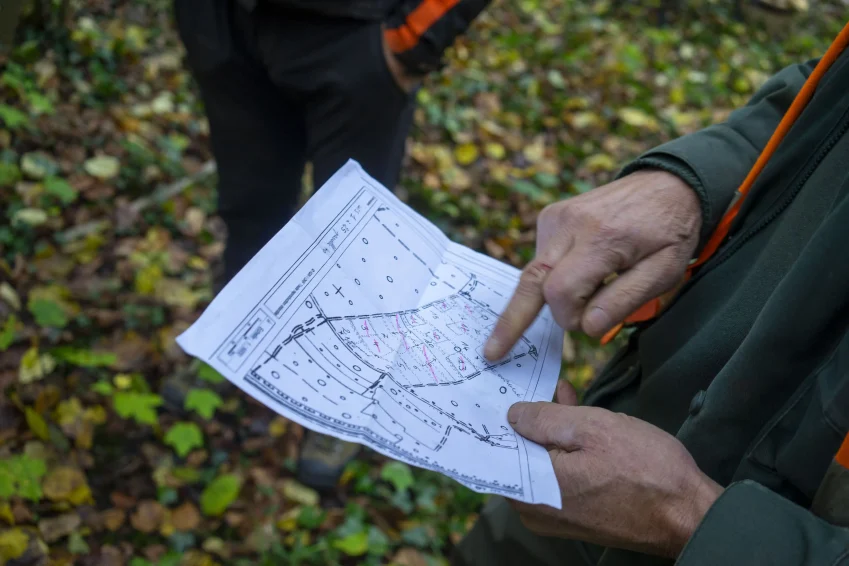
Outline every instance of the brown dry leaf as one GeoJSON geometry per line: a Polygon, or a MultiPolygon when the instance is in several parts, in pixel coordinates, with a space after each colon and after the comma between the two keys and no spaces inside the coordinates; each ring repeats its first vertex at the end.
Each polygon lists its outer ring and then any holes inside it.
{"type": "Polygon", "coordinates": [[[126,518],[126,514],[124,510],[117,508],[111,508],[101,512],[101,516],[104,526],[110,531],[114,532],[120,529],[124,525],[126,518]]]}
{"type": "Polygon", "coordinates": [[[43,487],[44,494],[49,500],[60,502],[68,502],[75,505],[94,501],[84,473],[78,469],[67,466],[60,466],[48,473],[44,480],[43,487]]]}
{"type": "Polygon", "coordinates": [[[390,564],[392,566],[428,566],[428,562],[423,554],[419,550],[411,548],[402,548],[392,557],[390,564]]]}
{"type": "Polygon", "coordinates": [[[130,518],[131,525],[136,529],[145,533],[151,533],[157,530],[165,518],[165,508],[158,502],[151,500],[143,500],[138,506],[136,510],[130,518]]]}
{"type": "Polygon", "coordinates": [[[195,505],[190,502],[186,502],[181,505],[172,511],[171,518],[171,522],[176,530],[186,532],[191,531],[197,528],[201,521],[201,516],[195,505]]]}
{"type": "Polygon", "coordinates": [[[67,513],[56,517],[44,519],[38,522],[38,528],[44,540],[50,543],[54,542],[70,534],[80,527],[82,522],[80,516],[75,513],[67,513]]]}

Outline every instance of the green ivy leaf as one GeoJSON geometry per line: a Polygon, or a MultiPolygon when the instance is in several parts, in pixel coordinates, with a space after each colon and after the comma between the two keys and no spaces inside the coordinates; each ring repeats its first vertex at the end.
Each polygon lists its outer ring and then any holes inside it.
{"type": "Polygon", "coordinates": [[[47,193],[57,197],[63,204],[70,204],[76,200],[78,193],[68,182],[63,179],[56,177],[48,177],[44,183],[44,189],[47,193]]]}
{"type": "Polygon", "coordinates": [[[41,485],[41,479],[48,472],[44,460],[30,457],[26,455],[19,455],[0,461],[0,499],[18,496],[34,501],[40,500],[42,496],[41,485]]]}
{"type": "Polygon", "coordinates": [[[28,115],[13,107],[8,105],[0,104],[0,117],[8,128],[12,130],[15,130],[21,127],[29,124],[29,119],[28,115]]]}
{"type": "Polygon", "coordinates": [[[95,383],[91,386],[91,390],[97,393],[107,396],[112,395],[114,388],[112,384],[106,380],[102,379],[95,383]]]}
{"type": "Polygon", "coordinates": [[[117,392],[113,398],[113,405],[117,414],[123,418],[133,418],[137,423],[152,425],[157,422],[157,417],[156,408],[162,404],[162,400],[160,396],[155,394],[131,392],[117,392]]]}
{"type": "Polygon", "coordinates": [[[333,546],[350,556],[360,556],[364,554],[368,551],[369,537],[368,531],[362,530],[363,531],[356,532],[333,542],[333,546]]]}
{"type": "Polygon", "coordinates": [[[241,486],[241,482],[240,478],[232,474],[226,474],[218,477],[211,482],[203,491],[200,498],[200,502],[203,513],[209,516],[220,516],[238,496],[241,486]]]}
{"type": "Polygon", "coordinates": [[[195,388],[189,391],[185,400],[184,406],[186,410],[193,410],[205,419],[212,419],[216,409],[222,405],[223,401],[219,395],[212,390],[195,388]]]}
{"type": "Polygon", "coordinates": [[[207,364],[202,362],[198,371],[198,377],[210,383],[216,384],[225,381],[225,378],[216,370],[207,364]]]}
{"type": "Polygon", "coordinates": [[[203,446],[203,435],[201,430],[198,425],[192,422],[178,422],[169,429],[164,438],[165,444],[171,446],[180,457],[184,457],[195,448],[203,446]]]}
{"type": "Polygon", "coordinates": [[[89,350],[69,347],[58,347],[51,351],[54,357],[61,360],[76,366],[89,368],[100,367],[108,367],[114,365],[118,361],[117,357],[114,353],[106,352],[97,352],[89,350]]]}
{"type": "Polygon", "coordinates": [[[0,187],[13,187],[17,182],[21,180],[21,173],[19,167],[13,163],[0,162],[0,187]]]}
{"type": "Polygon", "coordinates": [[[61,305],[56,302],[49,299],[39,298],[33,300],[31,299],[28,304],[28,308],[33,315],[37,324],[43,327],[63,328],[68,324],[69,320],[61,305]]]}
{"type": "Polygon", "coordinates": [[[414,484],[414,478],[411,470],[408,465],[398,461],[390,461],[383,466],[381,472],[381,479],[385,480],[391,483],[397,492],[405,491],[414,484]]]}
{"type": "Polygon", "coordinates": [[[0,352],[4,351],[14,342],[17,337],[18,319],[13,313],[6,320],[0,333],[0,352]]]}

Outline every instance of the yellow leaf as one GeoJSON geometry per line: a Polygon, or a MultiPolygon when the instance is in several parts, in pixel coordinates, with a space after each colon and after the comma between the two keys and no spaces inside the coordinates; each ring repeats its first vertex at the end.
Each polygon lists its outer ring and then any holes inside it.
{"type": "Polygon", "coordinates": [[[634,108],[623,108],[619,110],[618,115],[621,120],[627,124],[639,128],[644,128],[651,131],[655,131],[660,128],[656,119],[641,110],[634,108]]]}
{"type": "Polygon", "coordinates": [[[288,421],[284,418],[280,416],[276,416],[269,425],[268,431],[270,436],[276,439],[286,433],[288,426],[288,421]]]}
{"type": "Polygon", "coordinates": [[[591,156],[584,161],[584,165],[592,171],[594,172],[605,171],[611,171],[616,168],[616,161],[609,155],[600,153],[591,156]]]}
{"type": "Polygon", "coordinates": [[[133,378],[126,374],[118,374],[113,377],[113,382],[116,388],[124,390],[129,388],[132,384],[133,378]]]}
{"type": "Polygon", "coordinates": [[[493,159],[500,160],[505,157],[506,151],[503,145],[496,142],[486,143],[485,152],[487,156],[493,159]]]}
{"type": "Polygon", "coordinates": [[[672,104],[677,105],[683,104],[686,100],[686,95],[683,86],[679,84],[675,86],[670,90],[669,99],[672,104]]]}
{"type": "Polygon", "coordinates": [[[523,154],[528,161],[532,163],[536,163],[542,160],[545,155],[545,149],[544,140],[540,135],[530,144],[525,146],[523,150],[523,154]]]}
{"type": "Polygon", "coordinates": [[[26,551],[29,544],[29,537],[20,529],[10,529],[0,533],[0,559],[2,559],[3,563],[21,557],[26,551]]]}
{"type": "Polygon", "coordinates": [[[150,264],[137,271],[135,279],[135,288],[136,292],[142,295],[153,295],[159,282],[163,276],[162,268],[155,264],[150,264]]]}
{"type": "Polygon", "coordinates": [[[56,367],[56,363],[54,359],[49,353],[39,354],[37,347],[32,347],[25,352],[21,359],[19,369],[19,381],[24,384],[28,384],[41,379],[53,371],[56,367]]]}
{"type": "Polygon", "coordinates": [[[288,511],[279,518],[276,524],[278,529],[284,532],[290,532],[295,530],[298,525],[298,519],[302,509],[302,507],[298,506],[288,511]]]}
{"type": "Polygon", "coordinates": [[[5,502],[0,502],[0,518],[10,525],[15,525],[15,520],[14,515],[10,506],[9,503],[4,501],[5,502]]]}
{"type": "Polygon", "coordinates": [[[477,160],[479,154],[477,146],[472,143],[466,143],[460,145],[455,148],[455,157],[458,163],[462,165],[468,165],[477,160]]]}
{"type": "Polygon", "coordinates": [[[25,411],[25,417],[30,430],[38,437],[42,440],[47,441],[49,437],[49,431],[47,423],[42,416],[31,408],[27,407],[25,411]]]}
{"type": "Polygon", "coordinates": [[[320,499],[318,493],[314,490],[299,483],[292,479],[286,479],[283,483],[283,494],[285,498],[298,503],[309,506],[318,504],[320,499]]]}
{"type": "Polygon", "coordinates": [[[70,399],[60,402],[56,409],[54,414],[56,422],[62,427],[73,425],[79,418],[83,411],[83,405],[77,397],[71,397],[70,399]]]}
{"type": "Polygon", "coordinates": [[[573,114],[567,117],[569,124],[576,129],[584,129],[601,124],[602,120],[596,113],[585,111],[573,114]]]}
{"type": "Polygon", "coordinates": [[[76,505],[92,501],[92,495],[84,474],[78,469],[67,466],[60,466],[51,471],[44,479],[43,488],[44,495],[50,500],[60,502],[69,502],[76,505]]]}

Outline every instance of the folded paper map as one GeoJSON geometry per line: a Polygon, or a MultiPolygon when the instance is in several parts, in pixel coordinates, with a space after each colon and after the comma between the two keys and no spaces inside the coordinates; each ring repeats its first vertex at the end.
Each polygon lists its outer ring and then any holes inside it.
{"type": "Polygon", "coordinates": [[[518,282],[518,270],[453,242],[363,171],[357,163],[349,160],[219,293],[199,319],[176,340],[185,351],[209,364],[237,386],[279,414],[317,432],[364,445],[391,458],[445,474],[473,490],[560,508],[559,488],[546,449],[515,434],[506,418],[508,407],[518,401],[552,400],[559,372],[563,334],[546,308],[506,357],[493,363],[483,358],[483,345],[518,282]]]}

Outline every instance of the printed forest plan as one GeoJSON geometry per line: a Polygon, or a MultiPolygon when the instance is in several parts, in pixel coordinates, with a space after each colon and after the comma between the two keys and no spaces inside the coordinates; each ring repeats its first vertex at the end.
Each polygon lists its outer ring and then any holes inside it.
{"type": "Polygon", "coordinates": [[[183,349],[214,367],[237,386],[278,413],[313,430],[367,446],[394,459],[444,474],[476,491],[560,507],[559,491],[548,454],[542,447],[514,434],[505,417],[510,404],[523,400],[551,401],[559,372],[563,334],[546,309],[508,355],[493,363],[484,359],[483,346],[518,281],[518,270],[453,242],[368,175],[351,160],[337,172],[218,295],[195,324],[177,339],[183,349]]]}

